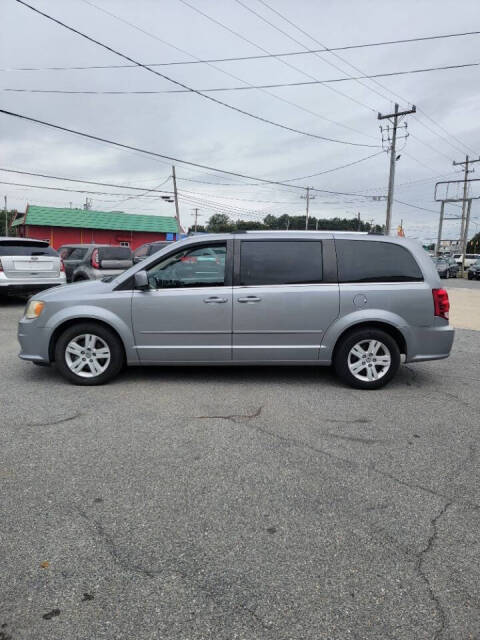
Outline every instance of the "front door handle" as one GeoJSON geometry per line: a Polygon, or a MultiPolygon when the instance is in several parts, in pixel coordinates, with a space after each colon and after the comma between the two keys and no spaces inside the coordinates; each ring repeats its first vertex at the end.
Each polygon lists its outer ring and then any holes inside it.
{"type": "Polygon", "coordinates": [[[228,299],[226,298],[222,298],[217,296],[213,296],[211,297],[205,298],[203,301],[206,303],[227,303],[228,299]]]}
{"type": "Polygon", "coordinates": [[[257,296],[248,296],[244,297],[241,297],[236,300],[240,303],[249,303],[260,302],[261,300],[261,298],[257,296]]]}

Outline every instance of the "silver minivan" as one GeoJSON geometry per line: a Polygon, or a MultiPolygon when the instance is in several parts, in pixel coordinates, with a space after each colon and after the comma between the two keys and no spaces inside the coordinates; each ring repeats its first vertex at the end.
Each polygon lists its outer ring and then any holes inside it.
{"type": "Polygon", "coordinates": [[[378,389],[394,377],[402,359],[408,363],[447,358],[455,336],[448,320],[449,304],[447,292],[442,287],[434,264],[419,243],[401,238],[341,232],[269,232],[193,236],[167,247],[111,280],[70,285],[46,292],[29,300],[18,330],[22,359],[43,365],[53,364],[71,382],[83,385],[100,384],[112,379],[127,365],[333,365],[341,380],[360,389],[378,389]]]}

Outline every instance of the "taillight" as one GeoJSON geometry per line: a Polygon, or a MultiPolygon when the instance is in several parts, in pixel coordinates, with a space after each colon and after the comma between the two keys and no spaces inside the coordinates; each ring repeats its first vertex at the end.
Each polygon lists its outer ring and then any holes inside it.
{"type": "Polygon", "coordinates": [[[91,261],[91,266],[94,268],[99,269],[100,267],[100,265],[98,259],[98,249],[96,249],[92,252],[91,261]]]}
{"type": "Polygon", "coordinates": [[[448,320],[449,314],[450,305],[447,291],[444,289],[434,289],[432,290],[434,305],[434,315],[448,320]]]}
{"type": "Polygon", "coordinates": [[[63,260],[60,257],[60,272],[65,272],[65,268],[63,260]]]}

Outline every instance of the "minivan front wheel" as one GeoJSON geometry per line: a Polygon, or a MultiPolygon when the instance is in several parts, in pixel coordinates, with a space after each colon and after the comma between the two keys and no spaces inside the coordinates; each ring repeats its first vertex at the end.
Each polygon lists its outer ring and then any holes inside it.
{"type": "Polygon", "coordinates": [[[75,384],[92,386],[105,383],[112,379],[121,371],[124,361],[123,347],[118,337],[111,330],[95,323],[79,323],[68,328],[60,335],[55,347],[55,360],[57,368],[64,377],[75,384]]]}
{"type": "Polygon", "coordinates": [[[396,375],[400,362],[400,352],[396,341],[387,333],[379,329],[371,329],[365,328],[349,333],[337,347],[334,358],[334,367],[338,376],[352,387],[363,389],[377,389],[385,385],[396,375]]]}

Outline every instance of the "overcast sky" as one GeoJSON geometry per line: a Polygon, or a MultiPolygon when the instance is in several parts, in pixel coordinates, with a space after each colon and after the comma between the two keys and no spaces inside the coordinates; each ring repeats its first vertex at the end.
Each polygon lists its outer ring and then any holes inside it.
{"type": "MultiPolygon", "coordinates": [[[[5,89],[40,89],[80,91],[161,91],[179,89],[171,82],[140,68],[112,69],[19,71],[18,67],[122,65],[127,62],[11,0],[1,0],[0,74],[1,104],[4,109],[177,158],[257,177],[282,180],[318,173],[365,158],[382,149],[377,112],[391,113],[396,98],[404,110],[413,102],[420,111],[407,117],[409,138],[400,142],[395,198],[433,212],[394,203],[393,226],[403,222],[407,236],[434,239],[440,206],[432,200],[435,181],[462,177],[452,163],[480,151],[479,67],[379,78],[380,86],[368,80],[267,89],[217,92],[208,94],[240,109],[302,131],[354,144],[331,142],[281,129],[221,106],[194,93],[95,95],[12,92],[5,89]]],[[[163,63],[290,52],[367,43],[469,31],[480,30],[479,0],[407,0],[266,0],[270,6],[289,20],[289,24],[259,0],[31,0],[32,5],[142,63],[163,63]],[[217,22],[197,13],[187,2],[217,22]],[[259,13],[270,25],[245,7],[259,13]]],[[[244,61],[154,67],[161,73],[196,89],[321,80],[479,62],[480,35],[339,51],[343,61],[328,53],[244,61]]],[[[131,152],[0,114],[0,167],[117,184],[172,190],[170,162],[131,152]]],[[[202,222],[224,206],[232,218],[257,219],[267,214],[304,214],[302,190],[253,183],[176,163],[183,225],[192,224],[192,207],[199,206],[202,222]]],[[[292,183],[326,190],[381,195],[387,193],[388,155],[382,153],[350,167],[292,183]]],[[[382,224],[385,219],[385,202],[354,196],[330,195],[319,192],[311,203],[311,215],[325,217],[358,215],[382,224]]],[[[82,206],[85,195],[1,184],[0,193],[8,195],[8,205],[23,211],[27,203],[60,206],[82,206]]],[[[173,205],[151,197],[125,200],[126,196],[90,195],[95,209],[174,215],[173,205]]],[[[1,172],[0,181],[55,187],[83,188],[77,184],[1,172]]],[[[459,221],[447,221],[445,237],[458,237],[459,221]]],[[[480,227],[480,205],[474,202],[472,233],[480,227]]],[[[92,190],[123,194],[122,189],[91,187],[92,190]]],[[[449,206],[448,215],[458,215],[459,207],[449,206]]]]}

